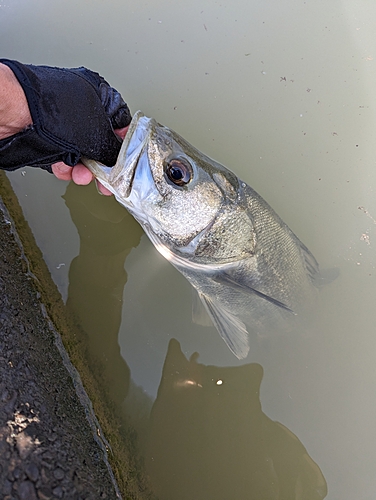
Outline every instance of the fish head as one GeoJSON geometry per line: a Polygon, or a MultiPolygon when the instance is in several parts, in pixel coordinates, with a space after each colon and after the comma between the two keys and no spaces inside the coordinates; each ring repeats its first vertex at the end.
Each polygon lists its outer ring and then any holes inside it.
{"type": "Polygon", "coordinates": [[[223,206],[236,200],[239,181],[233,173],[195,148],[174,131],[158,123],[152,118],[145,117],[141,112],[136,112],[122,146],[116,165],[110,169],[91,161],[84,161],[94,174],[137,219],[157,247],[158,241],[172,251],[189,256],[190,252],[194,252],[201,235],[212,226],[223,206]]]}

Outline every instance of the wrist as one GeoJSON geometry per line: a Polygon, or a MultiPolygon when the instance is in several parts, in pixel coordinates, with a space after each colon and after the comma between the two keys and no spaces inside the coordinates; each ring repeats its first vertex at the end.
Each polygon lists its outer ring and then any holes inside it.
{"type": "Polygon", "coordinates": [[[17,79],[11,69],[7,66],[0,63],[0,140],[15,134],[21,131],[32,124],[32,120],[29,109],[28,103],[23,90],[17,79]]]}

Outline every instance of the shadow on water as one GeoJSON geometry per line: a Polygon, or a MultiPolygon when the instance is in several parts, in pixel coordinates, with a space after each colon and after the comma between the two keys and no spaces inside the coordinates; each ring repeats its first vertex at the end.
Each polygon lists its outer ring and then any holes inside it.
{"type": "Polygon", "coordinates": [[[319,467],[310,457],[306,449],[296,436],[283,425],[270,419],[262,410],[259,395],[263,371],[261,365],[253,363],[237,367],[225,367],[207,366],[197,363],[198,353],[193,354],[189,360],[183,355],[178,340],[172,339],[169,345],[157,397],[151,412],[149,432],[146,447],[146,468],[152,482],[153,490],[160,500],[205,500],[209,499],[226,500],[233,498],[239,500],[321,500],[327,495],[326,481],[319,467]]]}
{"type": "Polygon", "coordinates": [[[138,245],[143,231],[126,210],[113,200],[98,195],[92,186],[83,188],[70,183],[63,197],[70,212],[71,217],[78,230],[80,241],[80,253],[72,262],[69,271],[69,282],[67,308],[72,311],[82,330],[87,335],[85,347],[88,351],[89,358],[95,369],[96,375],[101,377],[111,399],[116,404],[121,404],[127,394],[130,381],[130,371],[120,352],[118,337],[121,320],[123,290],[127,279],[127,274],[124,268],[125,259],[132,249],[138,245]]]}
{"type": "MultiPolygon", "coordinates": [[[[90,373],[99,389],[102,401],[106,406],[106,411],[113,417],[109,421],[113,423],[113,428],[107,430],[110,435],[106,435],[117,461],[116,466],[120,475],[124,493],[131,499],[137,500],[154,498],[148,486],[139,454],[138,438],[133,425],[124,413],[123,404],[130,389],[135,393],[129,367],[121,354],[118,338],[122,315],[123,291],[128,278],[124,266],[125,260],[131,250],[139,244],[143,231],[131,215],[113,199],[99,196],[93,185],[83,187],[70,183],[63,197],[79,234],[80,244],[79,255],[72,260],[69,271],[69,283],[66,307],[73,316],[78,327],[76,331],[79,336],[80,348],[89,366],[90,373]]],[[[151,401],[142,401],[147,407],[150,414],[151,401]]]]}
{"type": "Polygon", "coordinates": [[[131,452],[138,456],[143,455],[146,472],[153,492],[160,500],[199,500],[235,498],[239,500],[319,500],[325,498],[327,491],[326,481],[319,467],[310,457],[306,449],[296,436],[283,425],[270,419],[262,410],[260,400],[260,386],[264,372],[260,364],[252,363],[236,367],[207,366],[197,362],[198,354],[194,353],[188,361],[177,340],[173,339],[169,343],[157,396],[150,413],[151,401],[131,379],[130,369],[121,355],[118,340],[123,301],[123,290],[127,280],[124,262],[131,250],[138,245],[142,234],[141,228],[122,206],[111,200],[98,196],[93,187],[82,188],[69,183],[64,198],[80,237],[80,252],[70,265],[67,306],[74,315],[83,333],[82,343],[95,376],[106,392],[113,406],[123,413],[125,427],[129,425],[137,431],[131,452]]]}

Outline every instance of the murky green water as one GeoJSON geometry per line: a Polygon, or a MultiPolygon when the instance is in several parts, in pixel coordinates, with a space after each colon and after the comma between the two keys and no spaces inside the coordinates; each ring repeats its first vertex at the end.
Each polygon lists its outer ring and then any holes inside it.
{"type": "Polygon", "coordinates": [[[105,367],[103,380],[112,399],[139,430],[139,444],[155,492],[163,499],[320,499],[328,486],[327,499],[375,499],[376,343],[375,327],[376,149],[376,40],[375,35],[376,3],[369,1],[264,1],[200,2],[144,1],[3,0],[0,5],[0,39],[3,56],[33,63],[67,66],[85,65],[102,73],[124,96],[134,112],[139,109],[177,131],[205,153],[224,163],[258,191],[272,206],[316,256],[323,268],[339,267],[340,277],[321,291],[321,301],[313,321],[301,334],[252,339],[249,357],[241,363],[229,352],[215,330],[194,325],[191,320],[191,292],[188,283],[156,252],[133,219],[114,201],[99,196],[92,187],[82,188],[61,182],[44,172],[25,169],[9,176],[54,278],[69,307],[74,310],[88,336],[91,356],[105,367]],[[188,359],[197,351],[199,358],[188,359]]]}

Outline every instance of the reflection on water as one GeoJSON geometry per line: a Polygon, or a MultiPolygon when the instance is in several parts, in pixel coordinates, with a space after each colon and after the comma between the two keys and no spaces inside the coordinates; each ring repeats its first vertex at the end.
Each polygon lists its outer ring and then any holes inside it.
{"type": "Polygon", "coordinates": [[[178,341],[172,339],[169,345],[157,398],[152,408],[146,456],[146,466],[155,492],[161,500],[206,500],[210,499],[263,500],[321,500],[327,495],[326,481],[319,467],[311,458],[303,445],[295,435],[279,422],[272,421],[262,410],[259,395],[263,371],[261,365],[253,363],[237,367],[225,367],[207,366],[197,363],[197,352],[188,361],[182,352],[178,341]]]}
{"type": "Polygon", "coordinates": [[[124,262],[131,249],[139,244],[142,230],[129,213],[113,200],[94,193],[94,185],[83,188],[70,183],[67,188],[64,198],[80,236],[80,248],[79,255],[73,259],[69,271],[69,282],[67,306],[73,313],[86,336],[85,345],[97,376],[104,378],[103,382],[108,388],[112,400],[120,404],[126,396],[129,387],[130,371],[120,352],[118,337],[121,318],[123,290],[127,279],[127,274],[124,268],[124,262]]]}
{"type": "Polygon", "coordinates": [[[130,369],[120,353],[118,337],[121,320],[123,289],[127,280],[124,263],[131,250],[139,244],[142,230],[126,210],[112,200],[98,196],[93,187],[81,188],[71,183],[67,188],[64,198],[80,236],[80,252],[70,265],[67,306],[74,314],[84,334],[83,343],[96,376],[107,389],[110,400],[123,409],[125,426],[131,424],[139,433],[138,442],[145,460],[146,473],[150,480],[152,490],[160,500],[216,499],[319,500],[326,496],[326,482],[319,468],[297,437],[283,425],[268,418],[261,408],[259,393],[263,372],[261,365],[253,363],[235,367],[206,366],[197,362],[197,352],[188,361],[177,340],[172,339],[169,344],[157,397],[150,412],[150,400],[131,379],[130,369]]]}

